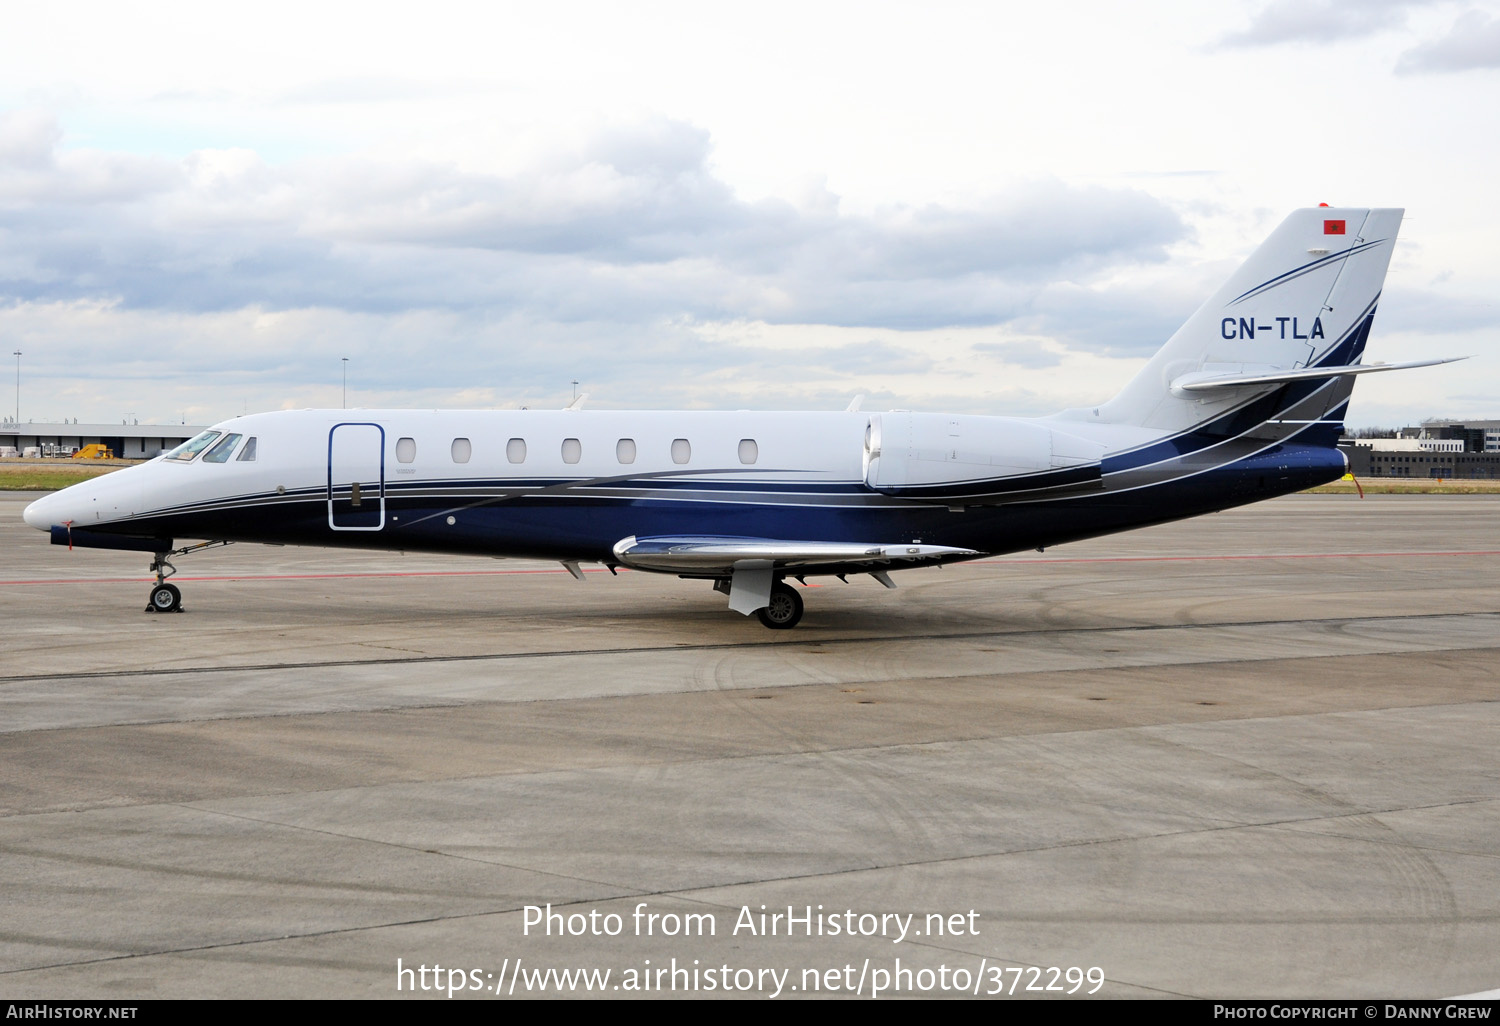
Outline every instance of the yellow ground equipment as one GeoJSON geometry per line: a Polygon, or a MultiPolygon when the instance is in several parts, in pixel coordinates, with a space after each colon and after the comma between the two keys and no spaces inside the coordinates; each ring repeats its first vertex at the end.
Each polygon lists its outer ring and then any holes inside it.
{"type": "Polygon", "coordinates": [[[110,459],[114,456],[105,445],[96,443],[84,446],[74,453],[72,459],[110,459]]]}

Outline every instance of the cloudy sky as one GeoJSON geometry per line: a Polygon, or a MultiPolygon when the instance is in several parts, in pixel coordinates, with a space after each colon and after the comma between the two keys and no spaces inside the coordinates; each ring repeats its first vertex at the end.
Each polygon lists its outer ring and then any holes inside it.
{"type": "MultiPolygon", "coordinates": [[[[1320,203],[1406,207],[1407,214],[1368,355],[1384,361],[1476,353],[1466,364],[1362,380],[1349,422],[1393,425],[1435,415],[1500,417],[1500,258],[1492,232],[1500,226],[1500,0],[1302,0],[979,3],[302,3],[29,4],[8,6],[0,42],[0,356],[21,350],[20,418],[207,422],[249,410],[340,405],[346,368],[350,406],[560,407],[577,382],[595,408],[839,408],[862,392],[867,406],[1031,415],[1105,400],[1290,209],[1320,203]]],[[[12,354],[0,402],[15,411],[12,354]]]]}

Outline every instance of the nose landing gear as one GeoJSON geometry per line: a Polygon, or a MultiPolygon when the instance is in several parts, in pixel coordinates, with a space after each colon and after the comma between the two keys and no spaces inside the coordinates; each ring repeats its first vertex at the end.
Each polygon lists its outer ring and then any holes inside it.
{"type": "Polygon", "coordinates": [[[148,606],[146,612],[182,612],[180,589],[171,584],[160,583],[152,588],[148,606]]]}
{"type": "Polygon", "coordinates": [[[166,583],[166,578],[176,573],[176,568],[169,561],[169,557],[176,552],[156,553],[153,562],[148,569],[155,573],[157,580],[151,591],[145,613],[169,613],[182,611],[181,592],[175,585],[166,583]]]}
{"type": "Polygon", "coordinates": [[[151,590],[145,612],[152,613],[165,613],[182,612],[181,591],[174,585],[166,583],[166,579],[177,572],[175,566],[168,560],[173,556],[183,555],[209,547],[227,545],[232,543],[227,541],[207,541],[179,549],[156,553],[152,563],[147,569],[156,574],[156,581],[151,590]]]}

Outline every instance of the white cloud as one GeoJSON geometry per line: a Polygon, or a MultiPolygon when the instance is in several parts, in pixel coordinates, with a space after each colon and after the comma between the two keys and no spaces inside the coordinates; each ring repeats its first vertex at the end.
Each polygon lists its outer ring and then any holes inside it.
{"type": "Polygon", "coordinates": [[[1139,359],[1104,359],[1045,340],[991,327],[896,330],[740,321],[676,321],[633,326],[609,322],[554,323],[516,317],[428,310],[389,315],[321,309],[195,313],[124,309],[114,304],[78,301],[63,303],[21,303],[0,307],[0,334],[24,351],[23,417],[109,420],[130,413],[146,420],[208,422],[243,410],[339,405],[346,356],[350,406],[548,407],[565,405],[574,378],[601,408],[678,408],[841,409],[856,392],[867,395],[867,409],[898,407],[1037,415],[1105,399],[1138,368],[1139,359]]]}
{"type": "Polygon", "coordinates": [[[1460,16],[1446,36],[1419,45],[1403,53],[1396,67],[1397,73],[1448,72],[1500,68],[1500,19],[1477,10],[1470,10],[1460,16]]]}
{"type": "Polygon", "coordinates": [[[1255,13],[1247,27],[1222,36],[1221,45],[1236,47],[1268,46],[1289,43],[1324,44],[1363,38],[1382,31],[1403,26],[1410,9],[1431,5],[1434,0],[1362,0],[1358,3],[1349,3],[1344,0],[1274,0],[1255,13]]]}
{"type": "Polygon", "coordinates": [[[50,112],[34,110],[0,111],[0,209],[7,213],[7,220],[35,212],[45,205],[60,204],[83,212],[96,205],[129,203],[170,189],[180,177],[180,171],[167,162],[124,154],[61,150],[62,130],[50,112]]]}
{"type": "Polygon", "coordinates": [[[613,130],[575,153],[556,155],[514,175],[478,173],[426,162],[353,157],[272,167],[246,150],[197,152],[178,162],[55,149],[56,132],[27,127],[24,172],[0,176],[0,202],[9,212],[0,294],[23,300],[110,300],[126,308],[193,310],[325,308],[384,313],[416,309],[523,311],[542,322],[611,319],[637,324],[677,316],[905,327],[998,322],[1018,314],[1042,282],[1060,275],[1085,277],[1125,264],[1159,261],[1186,229],[1169,207],[1137,190],[1040,181],[1016,187],[975,206],[894,207],[868,214],[845,214],[827,205],[806,212],[780,200],[743,201],[711,171],[708,133],[684,124],[656,120],[613,130]],[[39,153],[37,139],[54,139],[54,151],[39,153]]]}

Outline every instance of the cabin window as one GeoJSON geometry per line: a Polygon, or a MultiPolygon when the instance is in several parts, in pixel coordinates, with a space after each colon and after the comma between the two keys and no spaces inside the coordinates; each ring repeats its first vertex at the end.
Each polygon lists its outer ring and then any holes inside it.
{"type": "Polygon", "coordinates": [[[399,463],[408,464],[413,463],[416,453],[416,443],[412,437],[400,437],[397,442],[395,448],[395,454],[399,463]]]}
{"type": "Polygon", "coordinates": [[[674,464],[687,464],[691,457],[691,447],[690,443],[687,439],[679,438],[673,440],[671,447],[671,453],[674,464]]]}
{"type": "Polygon", "coordinates": [[[506,453],[508,461],[513,464],[524,463],[527,453],[527,445],[525,440],[521,438],[512,438],[507,442],[506,453]]]}
{"type": "Polygon", "coordinates": [[[635,462],[637,454],[637,447],[634,439],[623,438],[618,440],[616,449],[617,461],[621,464],[629,465],[635,462]]]}
{"type": "Polygon", "coordinates": [[[757,463],[758,458],[758,443],[753,439],[740,439],[738,447],[738,455],[740,463],[748,465],[757,463]]]}
{"type": "Polygon", "coordinates": [[[469,462],[472,454],[472,445],[470,439],[461,437],[453,440],[451,447],[451,456],[454,463],[463,464],[469,462]]]}
{"type": "Polygon", "coordinates": [[[186,462],[193,459],[222,434],[216,430],[209,430],[203,432],[173,449],[165,456],[168,459],[186,462]]]}
{"type": "Polygon", "coordinates": [[[567,438],[562,441],[561,454],[565,464],[577,464],[581,458],[581,442],[576,438],[567,438]]]}
{"type": "Polygon", "coordinates": [[[226,463],[240,440],[243,436],[236,433],[231,433],[226,435],[216,444],[204,454],[203,459],[204,463],[226,463]]]}

